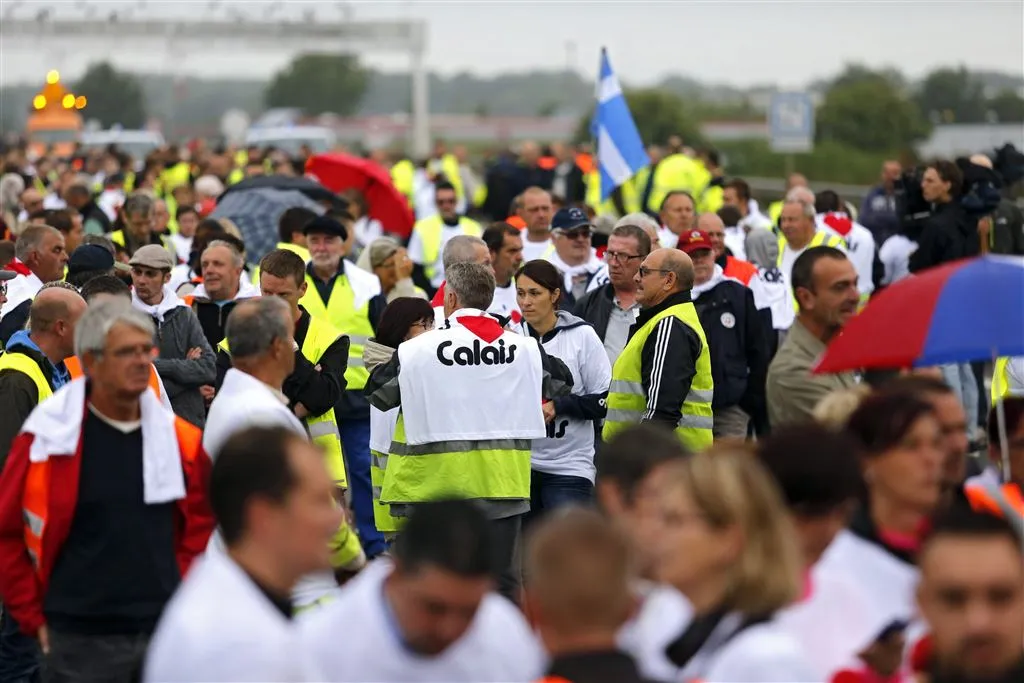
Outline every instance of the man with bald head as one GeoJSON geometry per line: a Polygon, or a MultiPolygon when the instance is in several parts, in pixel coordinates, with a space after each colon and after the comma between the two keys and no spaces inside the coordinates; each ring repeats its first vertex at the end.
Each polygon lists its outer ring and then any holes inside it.
{"type": "Polygon", "coordinates": [[[551,223],[553,215],[553,206],[550,193],[539,187],[534,186],[526,189],[522,194],[520,216],[526,224],[526,233],[523,243],[523,262],[548,257],[555,252],[551,236],[551,223]]]}
{"type": "MultiPolygon", "coordinates": [[[[807,189],[808,185],[807,179],[803,174],[797,173],[792,173],[787,177],[786,186],[786,194],[783,199],[772,203],[769,207],[769,216],[773,225],[778,226],[780,221],[782,211],[785,201],[789,199],[789,194],[793,189],[802,187],[807,189]]],[[[809,203],[813,204],[814,200],[812,195],[809,203]]]]}
{"type": "Polygon", "coordinates": [[[52,393],[71,380],[63,361],[74,353],[73,348],[75,325],[86,308],[86,302],[75,290],[61,287],[41,289],[32,302],[29,314],[29,329],[16,332],[7,343],[5,352],[0,358],[0,467],[6,457],[11,444],[25,420],[38,403],[41,387],[47,386],[52,393]]]}
{"type": "Polygon", "coordinates": [[[712,444],[714,426],[712,405],[714,386],[708,342],[691,296],[695,278],[694,265],[689,256],[677,249],[656,249],[645,258],[636,275],[636,299],[642,309],[630,330],[626,346],[614,364],[607,402],[608,411],[602,437],[607,441],[631,424],[641,422],[657,422],[673,429],[682,442],[693,451],[702,450],[712,444]]]}

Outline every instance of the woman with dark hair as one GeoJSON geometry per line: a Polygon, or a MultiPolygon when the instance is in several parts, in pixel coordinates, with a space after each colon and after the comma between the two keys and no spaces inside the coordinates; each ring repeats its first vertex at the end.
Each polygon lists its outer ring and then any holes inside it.
{"type": "Polygon", "coordinates": [[[515,276],[517,303],[522,313],[524,332],[536,338],[546,353],[563,361],[573,375],[572,394],[544,403],[543,410],[547,426],[547,438],[533,441],[531,460],[531,519],[566,503],[586,503],[592,499],[595,475],[595,426],[606,414],[605,400],[611,379],[611,368],[601,340],[591,325],[566,311],[557,309],[564,277],[549,261],[533,260],[522,266],[515,276]]]}
{"type": "MultiPolygon", "coordinates": [[[[401,343],[433,329],[435,320],[434,312],[429,302],[423,298],[401,297],[392,301],[384,310],[376,328],[376,336],[368,340],[364,346],[363,358],[367,371],[372,372],[376,367],[389,362],[401,343]]],[[[371,478],[373,491],[374,516],[377,529],[386,535],[395,534],[399,529],[398,520],[391,516],[389,506],[380,503],[380,490],[383,485],[387,459],[400,407],[384,412],[370,405],[370,430],[371,478]]]]}
{"type": "Polygon", "coordinates": [[[930,404],[912,394],[899,392],[882,392],[867,397],[848,419],[846,430],[860,445],[862,470],[866,486],[860,507],[847,530],[840,533],[826,552],[821,562],[824,568],[844,573],[859,584],[870,599],[880,625],[876,641],[860,655],[876,675],[894,676],[903,664],[904,645],[923,633],[922,625],[917,619],[915,592],[918,576],[916,553],[932,516],[942,502],[945,452],[941,425],[930,404]]]}

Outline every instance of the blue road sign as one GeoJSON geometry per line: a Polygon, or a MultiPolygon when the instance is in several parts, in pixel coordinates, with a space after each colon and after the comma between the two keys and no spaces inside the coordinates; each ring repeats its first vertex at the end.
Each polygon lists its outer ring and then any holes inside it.
{"type": "Polygon", "coordinates": [[[770,146],[774,152],[794,153],[810,152],[813,148],[815,124],[814,115],[814,104],[810,94],[801,92],[782,92],[773,94],[769,112],[770,146]]]}

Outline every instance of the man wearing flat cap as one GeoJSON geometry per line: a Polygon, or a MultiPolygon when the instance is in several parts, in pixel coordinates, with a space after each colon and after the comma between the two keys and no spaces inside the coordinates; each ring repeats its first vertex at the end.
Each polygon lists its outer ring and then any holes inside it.
{"type": "Polygon", "coordinates": [[[425,291],[414,284],[411,276],[414,265],[406,250],[393,237],[381,237],[372,241],[362,252],[357,264],[362,269],[375,274],[381,282],[383,306],[400,297],[428,298],[425,291]]]}
{"type": "Polygon", "coordinates": [[[381,554],[386,548],[383,535],[377,530],[374,520],[369,447],[370,429],[369,404],[362,393],[369,376],[363,360],[363,351],[366,341],[375,334],[376,315],[374,301],[382,292],[381,282],[376,275],[366,272],[343,258],[351,221],[348,226],[328,216],[319,216],[305,225],[303,230],[312,259],[306,268],[307,291],[299,303],[315,319],[322,319],[350,338],[348,362],[345,374],[346,388],[335,409],[347,469],[348,479],[359,535],[368,559],[381,554]]]}
{"type": "Polygon", "coordinates": [[[206,416],[205,401],[199,387],[213,384],[216,378],[216,361],[215,356],[204,334],[198,318],[191,308],[175,294],[168,285],[171,270],[176,264],[170,252],[158,245],[146,245],[137,249],[129,262],[133,284],[132,301],[133,306],[151,317],[157,329],[156,342],[160,353],[153,363],[163,382],[174,413],[200,428],[204,427],[206,416]]]}

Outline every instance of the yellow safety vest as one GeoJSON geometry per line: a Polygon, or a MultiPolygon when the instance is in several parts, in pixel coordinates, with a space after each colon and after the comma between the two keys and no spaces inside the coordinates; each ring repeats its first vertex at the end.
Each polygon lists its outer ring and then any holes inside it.
{"type": "Polygon", "coordinates": [[[631,424],[639,423],[648,406],[642,382],[642,352],[648,338],[662,319],[672,316],[680,320],[696,332],[701,342],[701,347],[696,364],[696,371],[689,392],[680,409],[680,418],[675,430],[682,443],[695,452],[712,445],[713,439],[713,381],[709,349],[704,331],[693,303],[687,302],[672,306],[654,316],[634,333],[614,364],[607,402],[607,415],[602,435],[606,442],[631,424]]]}
{"type": "Polygon", "coordinates": [[[176,187],[189,184],[191,173],[191,168],[189,163],[182,161],[166,169],[159,175],[160,190],[159,194],[162,196],[171,192],[176,187]]]}
{"type": "MultiPolygon", "coordinates": [[[[424,261],[424,271],[429,280],[434,280],[438,270],[438,264],[441,260],[442,238],[444,223],[439,214],[419,220],[414,227],[414,232],[418,234],[422,242],[424,261]]],[[[459,226],[464,234],[478,237],[482,236],[482,229],[479,223],[464,216],[459,218],[459,226]]]]}
{"type": "Polygon", "coordinates": [[[392,515],[390,511],[390,506],[381,502],[381,496],[384,484],[389,455],[388,453],[379,451],[371,447],[370,451],[371,459],[371,466],[370,470],[372,491],[373,507],[375,526],[378,531],[385,534],[398,532],[401,528],[404,520],[392,515]]]}
{"type": "Polygon", "coordinates": [[[773,225],[778,227],[784,205],[784,200],[778,200],[770,204],[768,213],[773,225]]]}
{"type": "Polygon", "coordinates": [[[348,363],[345,374],[348,390],[363,390],[369,377],[363,358],[363,351],[366,341],[373,336],[373,328],[369,319],[369,298],[357,311],[354,306],[355,295],[347,274],[339,275],[335,280],[328,303],[324,303],[312,277],[306,273],[307,291],[299,302],[313,317],[323,319],[350,337],[350,347],[348,363]]]}
{"type": "Polygon", "coordinates": [[[432,159],[428,162],[428,167],[436,173],[438,170],[444,175],[447,180],[455,189],[458,202],[465,198],[464,186],[461,177],[460,164],[453,154],[445,154],[440,160],[432,159]]]}
{"type": "MultiPolygon", "coordinates": [[[[818,230],[812,238],[806,248],[818,247],[823,245],[836,248],[847,246],[844,239],[836,235],[832,235],[824,230],[818,230]]],[[[777,243],[778,249],[777,262],[777,266],[781,268],[783,261],[783,257],[784,251],[788,244],[784,235],[779,234],[777,243]]],[[[790,291],[792,303],[794,310],[799,310],[799,306],[795,296],[795,291],[791,282],[787,284],[790,291]]],[[[862,304],[867,302],[862,298],[862,304]]]]}
{"type": "Polygon", "coordinates": [[[995,405],[1002,400],[1011,394],[1008,371],[1009,367],[1010,357],[999,357],[995,362],[993,370],[993,374],[991,386],[991,404],[995,405]]]}
{"type": "MultiPolygon", "coordinates": [[[[621,217],[611,195],[606,200],[601,201],[600,173],[596,168],[586,175],[585,184],[586,184],[585,203],[599,216],[606,216],[621,217]]],[[[623,196],[625,205],[625,188],[631,186],[631,183],[627,183],[624,187],[623,196]]],[[[633,194],[635,197],[635,188],[630,188],[634,190],[633,194]]]]}
{"type": "MultiPolygon", "coordinates": [[[[113,243],[122,247],[126,247],[126,238],[124,230],[117,230],[110,233],[109,236],[113,243]]],[[[161,245],[170,252],[177,262],[177,255],[175,250],[168,242],[165,236],[159,235],[161,245]]]]}
{"type": "MultiPolygon", "coordinates": [[[[312,442],[322,448],[327,466],[336,486],[347,489],[347,478],[343,456],[340,433],[333,407],[323,414],[316,416],[308,416],[303,420],[312,442]]],[[[300,350],[303,356],[313,364],[317,364],[328,348],[343,334],[328,324],[311,317],[307,333],[300,350]]],[[[226,338],[218,344],[218,348],[230,355],[229,343],[226,338]]]]}
{"type": "Polygon", "coordinates": [[[724,204],[724,188],[720,185],[706,186],[698,199],[698,211],[701,213],[716,213],[724,204]]]}
{"type": "Polygon", "coordinates": [[[0,370],[12,370],[24,373],[36,384],[38,394],[37,405],[52,396],[53,391],[42,370],[32,358],[25,354],[15,351],[0,354],[0,370]]]}
{"type": "Polygon", "coordinates": [[[654,172],[651,192],[648,201],[647,209],[652,212],[659,213],[663,202],[670,191],[683,190],[695,196],[695,191],[698,187],[698,173],[700,169],[699,163],[683,154],[677,153],[667,157],[660,162],[654,172]]]}
{"type": "Polygon", "coordinates": [[[238,183],[245,179],[244,169],[238,168],[234,168],[230,173],[227,179],[227,185],[230,186],[238,183]]]}
{"type": "Polygon", "coordinates": [[[168,193],[164,200],[168,212],[170,217],[167,228],[170,234],[176,234],[179,232],[179,228],[176,216],[178,205],[172,193],[168,193]]]}
{"type": "MultiPolygon", "coordinates": [[[[311,260],[311,254],[307,248],[293,243],[278,242],[275,248],[289,251],[299,256],[306,264],[311,260]]],[[[254,269],[252,277],[252,284],[259,286],[260,269],[258,264],[254,269]]]]}
{"type": "Polygon", "coordinates": [[[390,170],[391,179],[395,187],[401,194],[405,196],[410,206],[414,204],[414,182],[415,168],[412,162],[407,159],[402,159],[394,164],[390,170]]]}
{"type": "Polygon", "coordinates": [[[439,442],[420,445],[407,445],[404,424],[404,414],[400,411],[384,473],[380,502],[387,505],[420,503],[447,497],[474,500],[528,500],[530,496],[530,467],[531,441],[527,439],[513,439],[439,442]]]}

